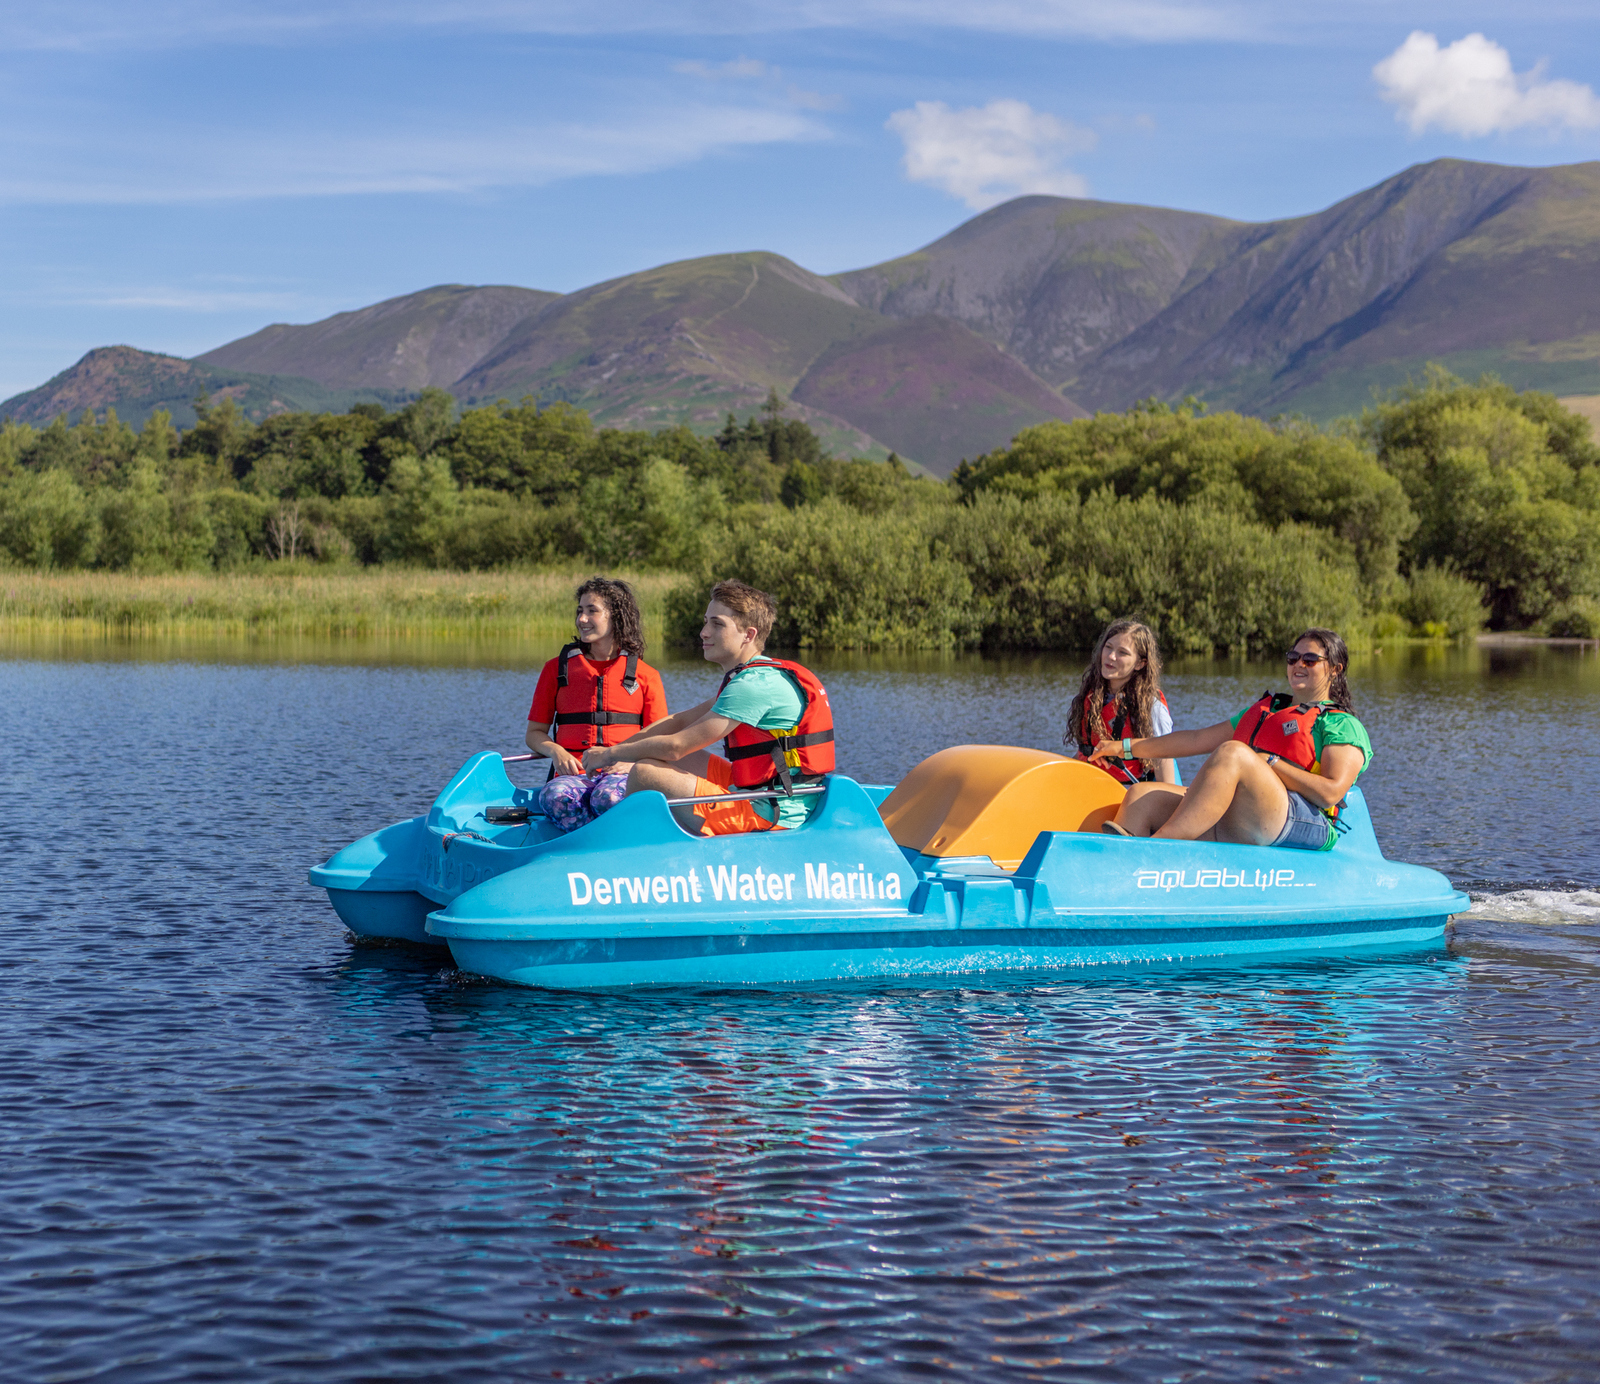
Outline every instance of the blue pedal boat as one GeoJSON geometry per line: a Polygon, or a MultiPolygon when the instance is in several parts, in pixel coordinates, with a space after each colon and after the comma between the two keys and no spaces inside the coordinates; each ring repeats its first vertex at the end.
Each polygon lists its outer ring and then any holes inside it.
{"type": "Polygon", "coordinates": [[[551,988],[702,984],[761,984],[1093,966],[1409,948],[1440,939],[1450,918],[1471,903],[1441,873],[1384,858],[1359,789],[1351,789],[1337,846],[1325,852],[1117,837],[1099,832],[1123,790],[1100,770],[1043,751],[963,745],[933,755],[893,790],[830,774],[808,824],[791,831],[720,837],[692,837],[681,828],[660,793],[637,794],[578,831],[560,836],[537,811],[533,792],[511,786],[499,754],[476,754],[454,777],[425,814],[364,837],[309,872],[349,929],[358,935],[447,944],[459,968],[516,983],[551,988]],[[490,809],[530,808],[524,822],[492,823],[490,809]]]}

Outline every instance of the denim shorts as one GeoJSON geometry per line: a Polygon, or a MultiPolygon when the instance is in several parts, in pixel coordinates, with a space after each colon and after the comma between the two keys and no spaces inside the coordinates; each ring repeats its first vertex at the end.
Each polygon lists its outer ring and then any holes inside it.
{"type": "Polygon", "coordinates": [[[1328,849],[1336,838],[1336,830],[1327,815],[1298,793],[1289,792],[1287,820],[1277,837],[1268,844],[1272,846],[1317,851],[1328,849]]]}

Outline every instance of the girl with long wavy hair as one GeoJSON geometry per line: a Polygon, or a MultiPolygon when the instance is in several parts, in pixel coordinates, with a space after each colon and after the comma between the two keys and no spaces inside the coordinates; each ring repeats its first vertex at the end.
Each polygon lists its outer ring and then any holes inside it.
{"type": "MultiPolygon", "coordinates": [[[[1285,655],[1289,693],[1269,691],[1230,719],[1207,728],[1136,740],[1128,747],[1136,756],[1209,755],[1188,788],[1148,783],[1132,786],[1117,814],[1102,830],[1115,834],[1325,850],[1337,841],[1339,810],[1348,791],[1370,760],[1372,748],[1367,732],[1355,715],[1345,674],[1349,659],[1346,642],[1331,629],[1315,627],[1303,631],[1285,655]]],[[[1093,752],[1098,758],[1113,748],[1102,742],[1093,752]]]]}
{"type": "Polygon", "coordinates": [[[1174,725],[1160,685],[1162,666],[1155,634],[1144,624],[1132,619],[1118,619],[1103,630],[1078,691],[1070,705],[1064,743],[1076,746],[1078,754],[1126,785],[1142,782],[1177,783],[1177,775],[1172,758],[1139,759],[1125,753],[1130,741],[1166,735],[1174,725]],[[1124,751],[1093,759],[1097,747],[1108,742],[1124,751]]]}

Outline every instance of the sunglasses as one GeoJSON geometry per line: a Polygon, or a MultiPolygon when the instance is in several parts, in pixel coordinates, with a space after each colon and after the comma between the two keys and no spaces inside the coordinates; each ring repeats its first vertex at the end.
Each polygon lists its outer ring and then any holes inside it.
{"type": "Polygon", "coordinates": [[[1326,655],[1311,653],[1302,653],[1291,649],[1285,655],[1286,664],[1291,667],[1301,662],[1308,667],[1313,667],[1317,664],[1328,660],[1326,655]]]}

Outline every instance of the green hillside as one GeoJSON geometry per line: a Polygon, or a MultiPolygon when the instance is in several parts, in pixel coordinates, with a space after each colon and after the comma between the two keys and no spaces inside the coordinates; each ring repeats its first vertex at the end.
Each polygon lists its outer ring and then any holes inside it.
{"type": "Polygon", "coordinates": [[[1370,402],[1372,389],[1391,390],[1432,359],[1462,374],[1489,369],[1520,386],[1583,394],[1600,388],[1600,164],[1532,170],[1441,159],[1419,166],[1312,217],[1236,230],[1204,272],[1193,274],[1169,307],[1085,364],[1067,387],[1096,405],[1115,406],[1148,395],[1200,394],[1214,404],[1264,414],[1293,410],[1324,418],[1370,402]]]}
{"type": "Polygon", "coordinates": [[[641,415],[663,408],[685,421],[712,421],[694,416],[729,394],[759,398],[771,387],[788,390],[819,352],[835,342],[872,332],[882,321],[828,282],[773,254],[719,255],[662,266],[575,292],[517,326],[493,352],[457,382],[456,393],[469,401],[532,392],[598,405],[609,414],[641,415]]]}
{"type": "Polygon", "coordinates": [[[456,384],[455,392],[469,403],[530,395],[581,405],[606,425],[657,428],[682,422],[698,429],[713,426],[730,411],[744,413],[758,407],[771,387],[792,398],[827,444],[856,455],[881,455],[892,449],[940,474],[1011,435],[1015,428],[1054,417],[1076,417],[1074,409],[1019,363],[946,318],[932,318],[890,329],[882,316],[857,304],[842,289],[777,255],[747,252],[671,264],[571,294],[519,325],[490,357],[456,384]],[[927,399],[895,393],[910,378],[941,381],[940,421],[931,427],[927,399]],[[891,351],[897,363],[890,372],[856,370],[862,352],[891,351]]]}
{"type": "Polygon", "coordinates": [[[515,325],[559,298],[559,294],[510,286],[441,285],[302,326],[275,324],[197,357],[200,362],[229,370],[304,377],[334,389],[373,388],[416,390],[429,386],[448,388],[498,344],[515,325]]]}
{"type": "Polygon", "coordinates": [[[874,267],[836,275],[831,279],[862,304],[893,318],[908,319],[937,314],[955,319],[1004,348],[1054,386],[1071,378],[1082,361],[1120,340],[1169,304],[1197,262],[1236,224],[1220,218],[1166,209],[1030,195],[988,210],[915,253],[874,267]]]}
{"type": "Polygon", "coordinates": [[[302,326],[275,325],[186,362],[120,347],[92,353],[68,372],[0,406],[6,415],[34,419],[95,406],[140,419],[159,406],[186,420],[196,392],[235,397],[253,418],[287,410],[402,400],[427,384],[447,389],[466,405],[527,397],[578,404],[605,426],[716,430],[729,412],[748,417],[775,388],[835,452],[884,457],[891,449],[942,474],[960,460],[1005,444],[1015,428],[1153,397],[1173,402],[1195,394],[1213,407],[1323,419],[1357,410],[1438,362],[1469,378],[1488,371],[1513,384],[1569,396],[1600,394],[1600,163],[1531,169],[1447,159],[1416,166],[1316,214],[1256,225],[1159,208],[1030,195],[982,213],[917,252],[826,279],[768,252],[713,255],[632,273],[564,296],[513,287],[439,286],[302,326]]]}
{"type": "Polygon", "coordinates": [[[202,394],[217,402],[229,397],[253,421],[282,412],[341,412],[360,402],[375,402],[394,408],[416,396],[406,391],[366,388],[335,389],[303,377],[256,374],[213,368],[194,361],[119,346],[93,349],[74,365],[40,386],[0,403],[0,419],[43,426],[58,416],[78,417],[86,410],[114,409],[122,420],[138,428],[157,410],[166,410],[180,429],[196,423],[194,399],[202,394]]]}
{"type": "Polygon", "coordinates": [[[1014,437],[1021,429],[1051,420],[1084,417],[1086,412],[1057,394],[994,345],[947,318],[934,317],[889,325],[868,336],[831,347],[813,364],[794,392],[795,401],[851,418],[942,477],[948,475],[961,460],[983,454],[988,437],[1014,437]]]}

